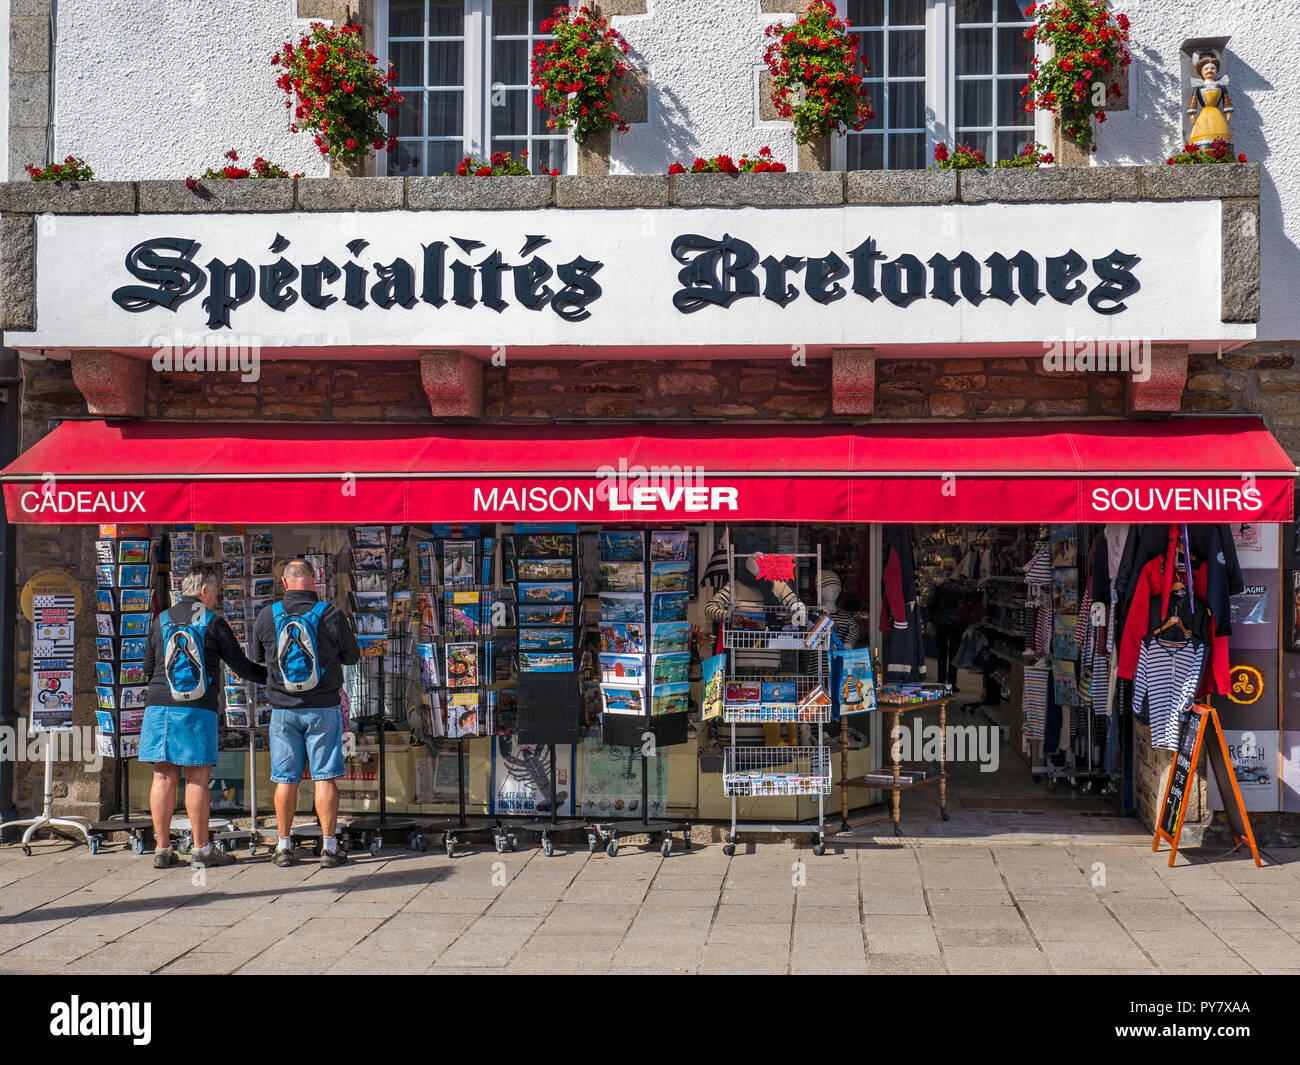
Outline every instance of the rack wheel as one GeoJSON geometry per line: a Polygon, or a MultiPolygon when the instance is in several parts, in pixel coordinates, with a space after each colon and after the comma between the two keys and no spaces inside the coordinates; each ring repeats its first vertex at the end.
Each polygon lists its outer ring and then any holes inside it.
{"type": "Polygon", "coordinates": [[[588,844],[590,853],[597,853],[600,849],[600,839],[598,833],[594,832],[588,832],[588,844]]]}
{"type": "Polygon", "coordinates": [[[497,853],[500,854],[504,853],[506,848],[506,838],[502,835],[499,834],[494,836],[494,846],[497,853]]]}
{"type": "Polygon", "coordinates": [[[666,835],[661,846],[660,851],[663,858],[668,858],[672,849],[672,839],[671,835],[666,835]]]}
{"type": "Polygon", "coordinates": [[[606,847],[606,852],[609,857],[613,858],[617,856],[619,848],[618,842],[616,837],[610,839],[606,847]]]}
{"type": "Polygon", "coordinates": [[[372,856],[378,857],[382,848],[382,836],[377,834],[372,837],[369,847],[369,851],[372,856]]]}
{"type": "Polygon", "coordinates": [[[447,858],[453,858],[455,849],[455,837],[450,833],[444,833],[444,845],[447,858]]]}
{"type": "Polygon", "coordinates": [[[87,841],[88,849],[91,855],[95,855],[98,854],[100,847],[100,840],[98,836],[90,836],[87,841]]]}
{"type": "Polygon", "coordinates": [[[819,840],[818,842],[814,844],[812,848],[814,855],[821,857],[825,852],[825,843],[819,840]]]}
{"type": "Polygon", "coordinates": [[[516,851],[517,847],[517,837],[512,833],[507,836],[507,847],[510,852],[516,851]]]}
{"type": "Polygon", "coordinates": [[[213,847],[220,852],[227,852],[230,848],[227,842],[223,840],[213,841],[213,847]]]}
{"type": "Polygon", "coordinates": [[[139,835],[134,835],[131,839],[130,844],[130,848],[133,854],[138,856],[143,854],[145,848],[143,838],[139,835]]]}
{"type": "Polygon", "coordinates": [[[192,851],[193,845],[193,839],[191,834],[187,832],[182,835],[180,841],[178,848],[180,854],[187,855],[192,851]]]}
{"type": "Polygon", "coordinates": [[[689,828],[684,830],[683,837],[683,844],[684,850],[689,851],[692,849],[692,836],[689,828]]]}
{"type": "Polygon", "coordinates": [[[428,846],[426,837],[422,834],[418,833],[411,837],[410,845],[412,850],[418,852],[426,852],[428,846]]]}
{"type": "Polygon", "coordinates": [[[547,857],[553,856],[554,852],[554,847],[550,839],[546,837],[543,837],[541,844],[542,853],[547,857]]]}
{"type": "Polygon", "coordinates": [[[30,856],[32,852],[30,845],[23,843],[21,849],[24,856],[30,856]]]}
{"type": "Polygon", "coordinates": [[[729,842],[724,844],[723,849],[724,854],[729,857],[734,856],[736,848],[734,843],[729,842]]]}

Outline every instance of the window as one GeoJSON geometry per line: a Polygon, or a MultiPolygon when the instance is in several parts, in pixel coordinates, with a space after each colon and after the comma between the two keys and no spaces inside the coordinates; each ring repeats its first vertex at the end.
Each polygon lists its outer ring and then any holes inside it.
{"type": "Polygon", "coordinates": [[[466,154],[484,158],[496,151],[509,151],[518,159],[526,149],[533,171],[557,169],[565,173],[571,152],[568,135],[547,130],[545,113],[535,107],[529,82],[532,48],[546,37],[537,31],[558,4],[553,0],[382,0],[376,10],[380,56],[391,62],[398,75],[394,84],[406,98],[393,125],[398,138],[397,150],[387,160],[387,173],[399,175],[439,175],[453,171],[466,154]]]}
{"type": "Polygon", "coordinates": [[[870,69],[863,75],[877,116],[861,133],[849,132],[835,142],[837,164],[847,169],[890,169],[925,168],[931,162],[936,141],[969,145],[982,151],[990,163],[1013,156],[1035,138],[1035,115],[1025,112],[1021,89],[1026,85],[1035,44],[1023,36],[1032,23],[1023,12],[1031,0],[848,0],[845,12],[851,31],[859,38],[859,54],[870,69]]]}
{"type": "Polygon", "coordinates": [[[1031,0],[965,0],[957,0],[955,15],[955,139],[958,144],[967,144],[982,151],[990,163],[1015,156],[1034,136],[1034,114],[1025,112],[1023,90],[1034,54],[1034,43],[1023,38],[1031,23],[1022,10],[1031,0]]]}
{"type": "Polygon", "coordinates": [[[870,90],[875,119],[860,133],[849,132],[845,139],[847,169],[905,169],[926,167],[926,83],[925,0],[848,0],[847,13],[850,31],[859,37],[859,55],[869,68],[863,79],[870,90]]]}

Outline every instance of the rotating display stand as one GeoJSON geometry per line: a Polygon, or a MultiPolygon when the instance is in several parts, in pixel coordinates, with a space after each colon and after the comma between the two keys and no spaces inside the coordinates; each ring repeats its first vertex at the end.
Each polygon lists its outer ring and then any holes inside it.
{"type": "MultiPolygon", "coordinates": [[[[825,741],[825,723],[831,719],[830,699],[813,706],[804,702],[819,686],[824,693],[829,682],[830,624],[815,634],[808,625],[796,625],[788,607],[762,607],[761,612],[762,629],[738,625],[737,613],[757,624],[760,611],[736,607],[736,560],[756,557],[737,553],[728,544],[728,580],[733,592],[723,628],[723,643],[727,659],[728,690],[722,716],[731,729],[731,744],[724,751],[723,792],[731,798],[731,824],[723,848],[728,857],[734,855],[738,833],[807,833],[816,836],[812,851],[819,856],[825,852],[825,801],[831,790],[831,753],[825,741]],[[817,797],[818,809],[816,825],[739,823],[738,798],[817,797]],[[742,746],[737,743],[736,725],[753,724],[793,724],[797,730],[816,725],[816,743],[785,746],[742,746]],[[746,652],[779,652],[812,654],[813,670],[799,673],[775,672],[745,664],[746,652]],[[782,684],[794,699],[764,702],[761,691],[766,684],[782,684]],[[760,700],[732,698],[742,686],[758,687],[760,700]]],[[[821,546],[815,552],[788,555],[797,567],[802,560],[814,567],[812,589],[821,587],[821,546]]]]}

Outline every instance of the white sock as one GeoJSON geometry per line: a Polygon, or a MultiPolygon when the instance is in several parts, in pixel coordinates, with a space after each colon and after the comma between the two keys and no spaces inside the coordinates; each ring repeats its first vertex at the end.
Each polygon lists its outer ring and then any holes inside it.
{"type": "Polygon", "coordinates": [[[336,837],[331,835],[332,836],[323,836],[322,841],[323,849],[328,852],[335,853],[337,852],[337,841],[336,837]]]}
{"type": "Polygon", "coordinates": [[[156,853],[162,853],[167,852],[172,850],[174,848],[170,842],[165,846],[160,846],[156,847],[156,853]]]}
{"type": "Polygon", "coordinates": [[[277,850],[287,851],[292,849],[292,844],[291,837],[278,837],[278,843],[277,850]]]}
{"type": "Polygon", "coordinates": [[[211,842],[202,847],[198,849],[198,853],[203,854],[207,854],[211,852],[212,846],[211,842]]]}

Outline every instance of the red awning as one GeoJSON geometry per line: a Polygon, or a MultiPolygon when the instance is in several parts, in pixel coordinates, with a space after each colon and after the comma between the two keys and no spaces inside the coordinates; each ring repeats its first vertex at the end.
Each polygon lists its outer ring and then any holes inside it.
{"type": "Polygon", "coordinates": [[[1155,421],[879,424],[868,426],[421,426],[69,421],[62,424],[3,471],[5,503],[10,521],[21,523],[103,522],[257,524],[524,521],[662,522],[700,520],[874,522],[1212,522],[1292,520],[1295,467],[1258,418],[1192,418],[1155,421]]]}

